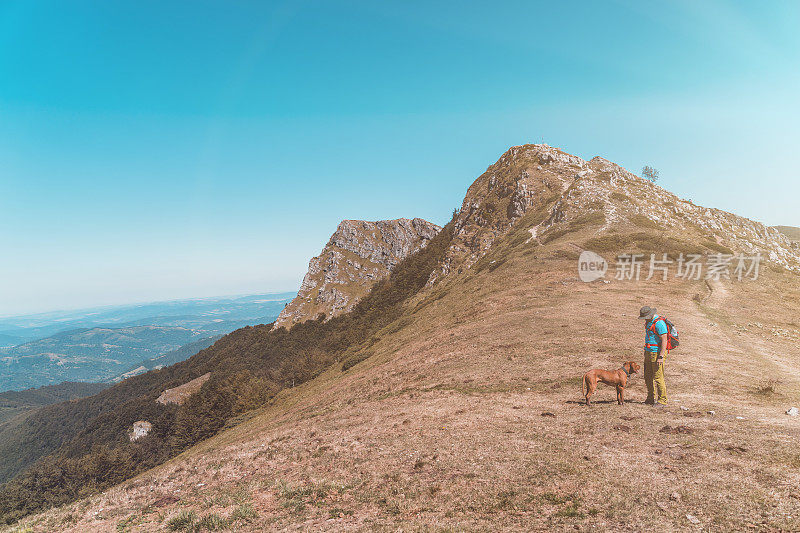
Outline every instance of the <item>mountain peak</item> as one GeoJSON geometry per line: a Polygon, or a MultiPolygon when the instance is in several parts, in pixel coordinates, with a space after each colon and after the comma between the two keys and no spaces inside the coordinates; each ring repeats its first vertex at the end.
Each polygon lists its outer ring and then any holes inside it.
{"type": "Polygon", "coordinates": [[[589,225],[595,237],[615,232],[621,234],[615,241],[626,247],[625,233],[647,230],[686,244],[685,249],[725,252],[760,253],[782,267],[800,270],[800,257],[796,246],[782,233],[763,224],[716,209],[702,207],[680,198],[659,186],[600,156],[595,156],[589,161],[545,144],[526,144],[510,148],[470,186],[454,222],[454,239],[446,258],[429,280],[430,285],[453,270],[464,271],[481,258],[496,241],[516,226],[523,226],[535,239],[547,233],[550,240],[572,233],[589,225]]]}
{"type": "Polygon", "coordinates": [[[298,323],[325,315],[328,319],[348,311],[368,292],[374,283],[386,277],[399,262],[423,247],[442,229],[438,226],[420,218],[409,219],[402,218],[393,220],[370,221],[356,220],[343,220],[319,255],[310,260],[308,269],[296,298],[285,307],[275,322],[274,328],[284,327],[289,328],[298,323]]]}

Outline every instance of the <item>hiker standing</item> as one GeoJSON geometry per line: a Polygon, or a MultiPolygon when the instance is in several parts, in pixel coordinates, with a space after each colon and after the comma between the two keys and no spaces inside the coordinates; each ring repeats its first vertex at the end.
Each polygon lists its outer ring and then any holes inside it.
{"type": "Polygon", "coordinates": [[[664,374],[664,354],[668,347],[668,328],[666,322],[656,312],[656,308],[645,306],[640,309],[639,318],[645,320],[644,372],[644,377],[648,393],[645,404],[662,406],[667,404],[666,384],[664,374]],[[657,388],[657,404],[655,395],[657,388]]]}

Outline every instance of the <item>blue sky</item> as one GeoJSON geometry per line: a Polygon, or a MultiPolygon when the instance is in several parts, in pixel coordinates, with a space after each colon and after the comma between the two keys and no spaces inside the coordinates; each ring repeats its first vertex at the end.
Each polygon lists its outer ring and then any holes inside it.
{"type": "Polygon", "coordinates": [[[662,185],[700,204],[726,209],[771,224],[800,225],[797,148],[800,143],[800,2],[644,2],[436,2],[69,1],[0,1],[0,315],[83,306],[297,288],[310,257],[318,253],[341,218],[378,219],[418,216],[442,224],[460,203],[469,184],[509,146],[543,141],[585,158],[601,155],[634,171],[649,163],[662,171],[662,185]]]}

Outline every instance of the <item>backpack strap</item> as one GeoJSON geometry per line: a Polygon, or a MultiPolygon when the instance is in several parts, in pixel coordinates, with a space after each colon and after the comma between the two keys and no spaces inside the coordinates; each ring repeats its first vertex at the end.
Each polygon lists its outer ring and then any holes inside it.
{"type": "MultiPolygon", "coordinates": [[[[660,321],[664,321],[665,325],[667,328],[667,335],[669,338],[669,328],[666,324],[666,318],[660,315],[655,319],[653,320],[649,327],[645,328],[648,330],[657,335],[658,335],[656,328],[656,324],[660,321]]],[[[652,344],[653,343],[648,343],[644,346],[649,347],[660,347],[660,343],[652,344]]],[[[664,347],[668,355],[669,352],[667,347],[670,341],[667,341],[667,346],[664,347]]]]}
{"type": "MultiPolygon", "coordinates": [[[[651,330],[653,333],[657,333],[655,327],[659,320],[660,321],[664,321],[666,327],[666,321],[665,317],[659,315],[655,320],[653,320],[651,324],[647,329],[651,330]]],[[[669,330],[668,325],[667,328],[669,330]]]]}
{"type": "MultiPolygon", "coordinates": [[[[658,331],[656,331],[656,324],[660,320],[664,320],[664,325],[667,329],[667,345],[663,347],[669,355],[669,340],[670,336],[669,325],[666,318],[660,315],[659,315],[657,319],[653,320],[653,323],[650,328],[654,334],[658,335],[658,331]]],[[[657,344],[653,346],[658,346],[657,344]]]]}

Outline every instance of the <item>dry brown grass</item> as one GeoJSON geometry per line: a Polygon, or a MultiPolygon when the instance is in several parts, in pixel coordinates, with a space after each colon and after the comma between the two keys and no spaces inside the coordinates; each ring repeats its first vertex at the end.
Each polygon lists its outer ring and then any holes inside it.
{"type": "Polygon", "coordinates": [[[701,282],[618,282],[585,284],[577,281],[574,262],[552,257],[551,247],[511,247],[499,266],[465,273],[413,301],[405,320],[365,348],[370,355],[343,372],[338,364],[314,381],[284,392],[252,419],[209,440],[166,464],[103,494],[26,520],[23,525],[34,530],[112,531],[120,525],[131,531],[160,530],[182,513],[193,512],[196,520],[214,513],[238,531],[287,530],[429,531],[566,530],[680,531],[693,530],[800,530],[800,422],[783,414],[785,407],[799,402],[797,329],[788,318],[800,313],[800,284],[796,275],[766,272],[758,282],[712,284],[710,293],[701,282]],[[666,359],[671,408],[660,412],[640,403],[646,397],[641,377],[634,377],[625,407],[615,406],[613,389],[599,388],[595,407],[581,405],[579,378],[590,367],[616,368],[626,359],[640,360],[642,325],[636,318],[640,305],[654,304],[681,327],[683,345],[666,359]],[[752,393],[774,376],[781,376],[776,395],[752,393]]]}
{"type": "Polygon", "coordinates": [[[174,403],[180,405],[190,396],[198,392],[202,386],[210,377],[212,373],[209,372],[190,381],[174,388],[164,390],[160,396],[155,400],[159,403],[166,404],[174,403]]]}

